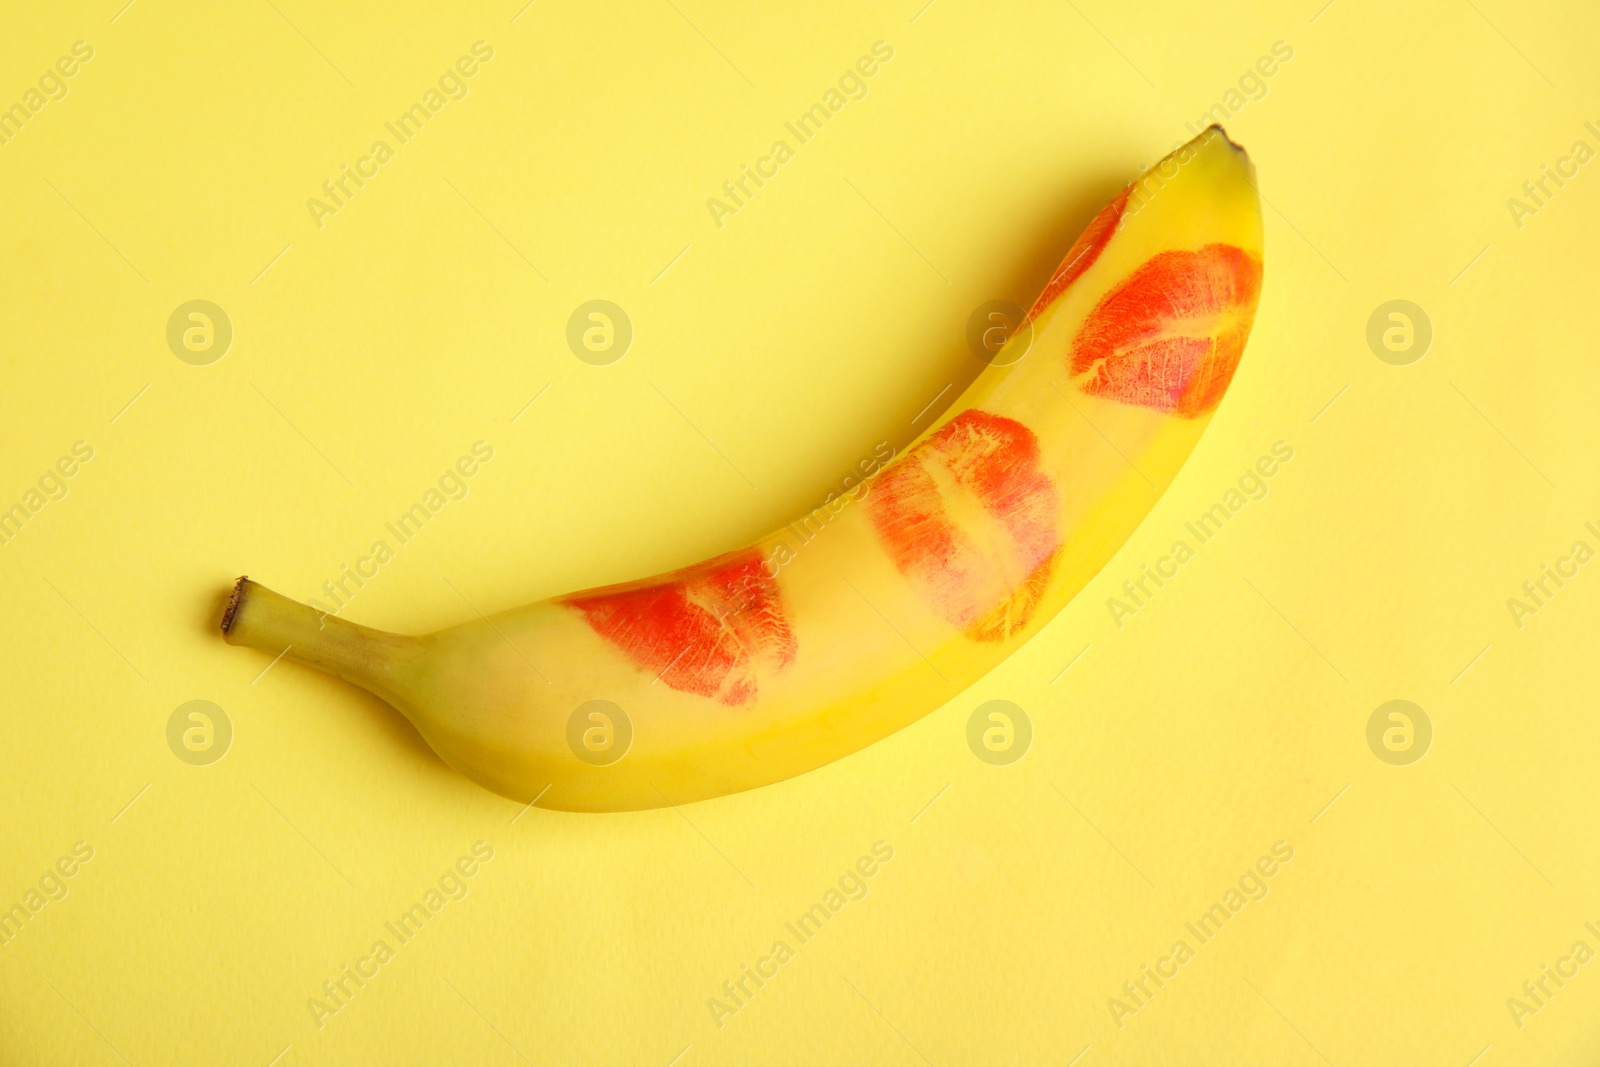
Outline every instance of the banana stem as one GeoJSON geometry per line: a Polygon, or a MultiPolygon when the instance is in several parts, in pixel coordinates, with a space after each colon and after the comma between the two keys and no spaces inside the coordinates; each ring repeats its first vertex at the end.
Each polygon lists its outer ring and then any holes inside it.
{"type": "Polygon", "coordinates": [[[277,655],[296,659],[382,695],[390,691],[395,668],[417,652],[419,639],[356,625],[283,596],[242,576],[237,582],[221,623],[225,642],[252,647],[277,655]]]}

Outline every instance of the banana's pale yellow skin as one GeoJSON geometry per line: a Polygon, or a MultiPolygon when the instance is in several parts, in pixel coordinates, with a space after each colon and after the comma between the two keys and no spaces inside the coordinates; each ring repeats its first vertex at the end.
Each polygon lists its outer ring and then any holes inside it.
{"type": "Polygon", "coordinates": [[[302,660],[363,686],[401,710],[445,761],[485,787],[519,801],[559,810],[618,811],[685,803],[784,780],[870,745],[950,700],[1032,636],[1109,561],[1180,469],[1227,388],[1253,318],[1261,276],[1262,236],[1258,197],[1248,156],[1214,126],[1135,181],[1091,223],[1033,309],[1032,322],[915,443],[852,491],[745,549],[669,575],[545,601],[415,638],[381,633],[329,616],[241,578],[223,625],[227,641],[302,660]]]}

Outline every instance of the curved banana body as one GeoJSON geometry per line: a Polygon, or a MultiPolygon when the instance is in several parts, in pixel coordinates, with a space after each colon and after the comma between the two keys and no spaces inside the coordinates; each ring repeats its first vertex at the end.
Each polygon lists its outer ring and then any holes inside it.
{"type": "Polygon", "coordinates": [[[1135,181],[1091,222],[1031,311],[1031,322],[931,427],[871,480],[746,548],[663,576],[559,597],[416,638],[381,633],[333,618],[241,579],[223,626],[228,641],[298,658],[360,684],[402,710],[443,760],[494,792],[549,808],[582,811],[634,810],[708,798],[790,778],[873,743],[950,700],[1044,626],[1117,551],[1180,469],[1229,384],[1251,326],[1261,279],[1262,233],[1253,169],[1245,153],[1214,126],[1135,181]]]}

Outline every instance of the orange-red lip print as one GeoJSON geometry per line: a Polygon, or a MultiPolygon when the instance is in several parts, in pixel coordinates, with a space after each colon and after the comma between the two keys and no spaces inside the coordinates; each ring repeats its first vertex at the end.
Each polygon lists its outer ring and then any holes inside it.
{"type": "Polygon", "coordinates": [[[959,414],[896,464],[884,470],[866,502],[871,520],[892,561],[933,611],[976,641],[1001,642],[1023,628],[1031,618],[1048,583],[1059,541],[1057,531],[1059,505],[1055,486],[1040,469],[1037,435],[1019,422],[971,408],[959,414]]]}
{"type": "Polygon", "coordinates": [[[638,665],[675,690],[712,698],[728,706],[748,705],[756,699],[759,675],[783,669],[793,662],[797,647],[778,588],[758,549],[748,548],[670,575],[567,599],[565,603],[582,611],[591,627],[638,665]]]}
{"type": "Polygon", "coordinates": [[[1236,246],[1213,243],[1196,250],[1172,250],[1155,255],[1109,292],[1087,317],[1072,345],[1071,375],[1090,375],[1081,385],[1086,392],[1191,418],[1215,409],[1234,374],[1253,320],[1262,275],[1261,261],[1236,246]]]}
{"type": "Polygon", "coordinates": [[[1034,320],[1080,276],[1097,260],[1117,228],[1133,186],[1129,185],[1100,211],[1079,236],[1036,301],[1028,315],[1034,320]]]}

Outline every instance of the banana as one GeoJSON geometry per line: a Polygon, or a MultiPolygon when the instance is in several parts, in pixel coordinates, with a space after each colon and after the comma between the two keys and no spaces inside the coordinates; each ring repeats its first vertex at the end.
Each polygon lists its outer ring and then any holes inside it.
{"type": "Polygon", "coordinates": [[[624,811],[680,804],[778,782],[859,750],[949,701],[1037,632],[1108,562],[1177,474],[1229,385],[1253,321],[1262,272],[1262,230],[1253,168],[1245,152],[1213,126],[1136,179],[1088,225],[1000,355],[902,455],[840,497],[750,546],[662,576],[562,596],[422,636],[401,636],[354,625],[239,578],[221,625],[227,642],[287,655],[364,687],[402,711],[445,762],[497,794],[561,811],[624,811]]]}

